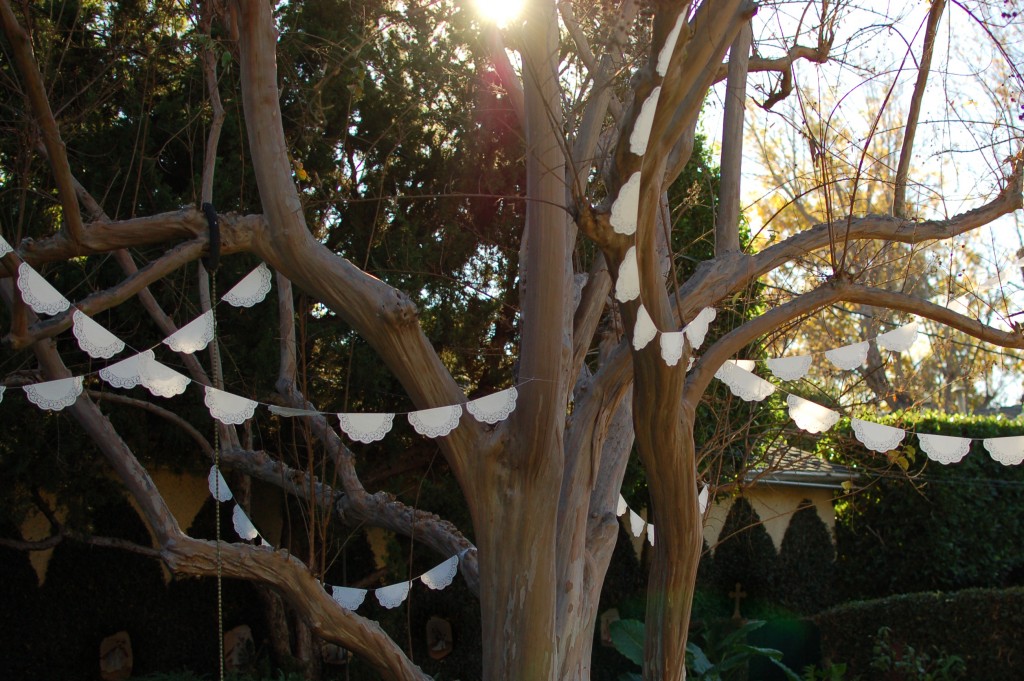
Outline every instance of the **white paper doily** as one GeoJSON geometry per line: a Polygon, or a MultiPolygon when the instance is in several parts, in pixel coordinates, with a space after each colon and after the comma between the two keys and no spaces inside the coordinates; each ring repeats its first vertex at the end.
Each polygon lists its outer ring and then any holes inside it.
{"type": "Polygon", "coordinates": [[[908,350],[916,340],[919,326],[918,322],[914,321],[889,332],[881,334],[876,338],[876,342],[879,348],[895,352],[904,352],[908,350]]]}
{"type": "Polygon", "coordinates": [[[714,376],[727,385],[732,393],[743,400],[749,402],[762,401],[775,392],[775,386],[767,381],[731,362],[727,361],[721,365],[714,376]]]}
{"type": "Polygon", "coordinates": [[[211,496],[220,502],[226,502],[232,499],[233,495],[226,481],[216,466],[212,466],[208,475],[208,486],[211,496]]]}
{"type": "Polygon", "coordinates": [[[644,519],[631,509],[629,511],[629,518],[631,531],[634,537],[640,537],[644,530],[645,523],[644,519]]]}
{"type": "Polygon", "coordinates": [[[227,425],[240,425],[252,417],[259,403],[244,397],[223,391],[206,385],[204,401],[212,416],[219,421],[227,425]]]}
{"type": "Polygon", "coordinates": [[[100,378],[116,388],[130,389],[142,383],[142,368],[145,363],[154,359],[154,354],[152,349],[127,358],[98,371],[100,378]]]}
{"type": "Polygon", "coordinates": [[[922,449],[930,459],[946,465],[960,461],[968,454],[970,449],[971,439],[951,436],[918,433],[918,439],[922,449]]]}
{"type": "Polygon", "coordinates": [[[14,251],[9,243],[0,235],[0,257],[2,257],[14,251]]]}
{"type": "Polygon", "coordinates": [[[272,273],[265,263],[261,264],[248,274],[223,296],[222,300],[236,307],[251,307],[263,301],[271,289],[272,273]]]}
{"type": "Polygon", "coordinates": [[[507,418],[515,409],[518,396],[517,388],[513,387],[467,402],[466,409],[471,415],[479,421],[492,425],[507,418]]]}
{"type": "Polygon", "coordinates": [[[848,345],[826,351],[825,354],[826,358],[838,368],[842,370],[851,370],[863,365],[866,360],[870,345],[868,341],[848,345]]]}
{"type": "Polygon", "coordinates": [[[425,585],[434,590],[441,590],[449,586],[457,573],[459,562],[459,556],[455,555],[436,566],[426,573],[422,574],[420,578],[425,585]]]}
{"type": "Polygon", "coordinates": [[[700,347],[704,342],[710,323],[716,318],[717,312],[715,308],[711,307],[704,307],[690,323],[685,326],[684,331],[691,345],[694,350],[700,347]]]}
{"type": "Polygon", "coordinates": [[[853,418],[850,423],[858,440],[870,449],[882,453],[895,449],[904,439],[906,432],[902,429],[853,418]]]}
{"type": "Polygon", "coordinates": [[[205,348],[214,337],[214,314],[212,309],[196,318],[162,341],[174,351],[187,354],[191,354],[205,348]]]}
{"type": "Polygon", "coordinates": [[[107,359],[121,352],[125,348],[125,343],[112,333],[87,315],[76,309],[73,314],[73,333],[77,340],[80,348],[94,358],[100,358],[107,359]]]}
{"type": "Polygon", "coordinates": [[[0,403],[2,403],[4,394],[6,390],[6,386],[0,385],[0,403]]]}
{"type": "Polygon", "coordinates": [[[669,64],[684,21],[686,17],[687,12],[680,12],[680,13],[673,28],[667,36],[664,44],[659,54],[656,66],[656,71],[658,75],[663,77],[666,75],[669,64]]]}
{"type": "Polygon", "coordinates": [[[627,511],[628,507],[626,500],[624,498],[621,494],[618,497],[616,512],[616,516],[621,516],[627,511]]]}
{"type": "Polygon", "coordinates": [[[649,523],[647,526],[647,531],[646,531],[648,543],[653,546],[655,541],[655,526],[649,523]]]}
{"type": "Polygon", "coordinates": [[[791,394],[786,397],[790,416],[798,427],[810,433],[820,433],[828,430],[836,424],[840,418],[839,413],[811,401],[806,400],[791,394]]]}
{"type": "Polygon", "coordinates": [[[638,308],[633,337],[633,346],[636,351],[640,351],[645,347],[654,339],[657,334],[657,329],[645,307],[641,304],[638,308]]]}
{"type": "Polygon", "coordinates": [[[662,86],[656,86],[642,105],[629,139],[631,153],[639,156],[646,153],[654,117],[656,112],[662,86]]]}
{"type": "Polygon", "coordinates": [[[341,429],[351,439],[364,443],[369,443],[381,440],[392,429],[394,414],[390,413],[337,413],[341,429]]]}
{"type": "Polygon", "coordinates": [[[240,505],[236,504],[232,513],[232,520],[235,531],[242,539],[249,541],[254,540],[259,534],[258,532],[240,505]]]}
{"type": "Polygon", "coordinates": [[[770,371],[780,380],[793,381],[803,378],[808,372],[812,362],[812,356],[808,355],[799,355],[787,357],[768,359],[767,364],[770,371]]]}
{"type": "Polygon", "coordinates": [[[446,436],[458,425],[462,412],[461,404],[417,411],[409,413],[407,418],[418,434],[433,438],[446,436]]]}
{"type": "Polygon", "coordinates": [[[144,353],[136,357],[143,357],[139,364],[139,369],[141,373],[141,382],[153,395],[168,398],[184,393],[184,391],[192,380],[159,362],[150,358],[153,353],[144,353]]]}
{"type": "Polygon", "coordinates": [[[685,333],[681,331],[677,332],[672,332],[662,333],[659,338],[662,358],[668,366],[675,366],[679,361],[683,352],[685,340],[685,333]]]}
{"type": "Polygon", "coordinates": [[[379,588],[374,591],[377,599],[382,606],[388,609],[392,609],[398,607],[406,598],[410,590],[411,584],[410,580],[379,588]]]}
{"type": "Polygon", "coordinates": [[[698,498],[698,502],[700,513],[703,515],[706,511],[708,506],[709,498],[709,487],[705,484],[700,491],[698,498]]]}
{"type": "Polygon", "coordinates": [[[37,314],[55,315],[66,310],[70,307],[70,302],[61,294],[35,270],[23,261],[18,267],[17,286],[21,292],[22,298],[37,314]]]}
{"type": "Polygon", "coordinates": [[[636,232],[638,217],[638,207],[641,173],[637,171],[621,186],[618,196],[611,206],[609,221],[615,232],[624,235],[631,235],[636,232]]]}
{"type": "Polygon", "coordinates": [[[52,411],[59,411],[74,404],[83,391],[83,377],[79,376],[60,379],[24,386],[23,389],[27,396],[28,400],[42,409],[52,411]]]}
{"type": "Polygon", "coordinates": [[[636,250],[635,246],[631,246],[627,251],[619,268],[615,286],[615,298],[620,302],[627,302],[636,299],[640,293],[640,286],[636,250]]]}
{"type": "Polygon", "coordinates": [[[1014,437],[988,438],[983,441],[985,447],[988,451],[991,458],[1006,466],[1013,465],[1018,465],[1024,462],[1024,436],[1016,436],[1014,437]]]}
{"type": "Polygon", "coordinates": [[[353,612],[364,602],[367,592],[365,589],[337,586],[331,586],[332,597],[341,607],[353,612]]]}

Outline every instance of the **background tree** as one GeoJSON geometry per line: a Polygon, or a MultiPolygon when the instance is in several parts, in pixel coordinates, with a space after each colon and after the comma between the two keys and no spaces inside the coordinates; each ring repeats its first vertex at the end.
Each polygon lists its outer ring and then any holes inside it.
{"type": "MultiPolygon", "coordinates": [[[[372,524],[409,536],[444,557],[467,550],[460,571],[480,600],[484,679],[587,679],[600,591],[616,537],[615,500],[632,450],[644,466],[658,533],[649,565],[645,678],[680,680],[701,543],[698,460],[714,462],[723,452],[697,448],[697,411],[719,366],[766,334],[837,303],[864,304],[934,319],[989,343],[1024,347],[1022,332],[1001,330],[895,287],[869,285],[844,251],[870,239],[914,244],[959,237],[1022,208],[1018,131],[1003,127],[988,186],[958,211],[925,220],[857,212],[854,200],[786,238],[741,250],[739,207],[746,77],[774,103],[794,92],[799,61],[826,63],[838,46],[885,35],[857,29],[845,4],[811,3],[795,26],[785,8],[741,2],[622,3],[529,2],[504,35],[453,5],[290,3],[276,9],[266,2],[209,2],[157,11],[138,3],[0,4],[6,43],[4,108],[15,131],[2,155],[8,222],[2,227],[17,251],[4,257],[3,295],[18,369],[10,385],[73,375],[89,366],[59,335],[70,325],[70,314],[40,322],[22,303],[10,278],[22,260],[41,270],[87,314],[139,320],[125,301],[138,297],[156,339],[211,304],[208,273],[179,274],[209,247],[206,219],[190,205],[217,200],[225,265],[240,271],[258,257],[277,271],[278,319],[276,367],[253,331],[222,329],[220,347],[246,343],[254,361],[219,364],[215,345],[208,369],[194,356],[179,359],[195,381],[272,401],[297,409],[362,410],[387,398],[389,412],[461,404],[478,389],[516,384],[520,397],[509,419],[490,427],[466,418],[436,446],[467,504],[472,533],[362,486],[353,454],[319,412],[280,426],[284,446],[259,438],[261,419],[246,428],[217,427],[220,463],[306,500],[325,539],[333,519],[372,524]],[[676,284],[667,193],[692,156],[702,104],[718,81],[728,81],[719,202],[714,216],[714,254],[676,284]],[[671,336],[710,306],[742,309],[762,276],[820,251],[823,276],[756,316],[726,315],[719,335],[694,358],[696,334],[671,336]],[[439,199],[474,176],[472,158],[497,167],[469,193],[502,192],[492,201],[439,199]],[[378,394],[346,392],[350,366],[368,370],[369,350],[381,373],[378,394]],[[422,259],[405,247],[390,261],[371,248],[410,241],[438,249],[422,259]],[[646,345],[634,333],[645,314],[662,336],[646,345]],[[61,60],[80,48],[83,68],[71,79],[61,60]],[[326,364],[314,381],[302,381],[301,362],[326,364]],[[678,362],[667,364],[659,345],[680,342],[678,362]],[[154,149],[150,131],[180,116],[154,149]]],[[[302,558],[242,543],[218,544],[184,534],[146,473],[143,442],[117,430],[117,410],[85,393],[66,413],[95,445],[145,516],[163,563],[177,573],[237,577],[273,586],[321,637],[348,647],[386,678],[424,678],[407,653],[370,620],[336,605],[317,579],[326,563],[314,545],[302,558]]],[[[1011,74],[1017,71],[1004,33],[1017,27],[984,3],[963,14],[1011,74]]],[[[180,426],[204,420],[192,395],[159,412],[180,426]]]]}

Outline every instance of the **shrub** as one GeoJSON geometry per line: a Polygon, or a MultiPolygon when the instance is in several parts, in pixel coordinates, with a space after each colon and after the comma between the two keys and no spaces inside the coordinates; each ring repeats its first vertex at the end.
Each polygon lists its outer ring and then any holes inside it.
{"type": "Polygon", "coordinates": [[[773,598],[773,577],[777,554],[772,541],[757,514],[746,499],[739,497],[734,503],[727,516],[720,534],[719,543],[714,553],[714,582],[720,595],[729,593],[739,582],[753,603],[769,601],[773,598]]]}
{"type": "Polygon", "coordinates": [[[1020,678],[1020,669],[1024,661],[1024,587],[1006,589],[973,589],[952,593],[927,593],[907,594],[881,599],[844,604],[818,614],[814,619],[820,627],[823,658],[846,662],[852,674],[859,674],[868,679],[878,678],[877,670],[872,669],[876,634],[883,625],[890,629],[889,645],[895,648],[911,646],[918,651],[944,651],[949,656],[959,656],[965,662],[967,678],[991,681],[1015,681],[1020,678]]]}
{"type": "Polygon", "coordinates": [[[835,551],[830,532],[809,500],[804,500],[790,521],[782,542],[776,573],[776,595],[782,605],[800,614],[812,614],[832,605],[835,568],[835,551]]]}

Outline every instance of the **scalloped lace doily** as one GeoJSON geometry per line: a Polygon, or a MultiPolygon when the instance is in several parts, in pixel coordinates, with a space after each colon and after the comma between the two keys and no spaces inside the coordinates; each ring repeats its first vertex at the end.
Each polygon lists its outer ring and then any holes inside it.
{"type": "Polygon", "coordinates": [[[726,362],[748,372],[753,372],[756,367],[756,360],[739,360],[727,359],[726,362]]]}
{"type": "Polygon", "coordinates": [[[679,35],[685,18],[687,13],[681,12],[677,19],[673,28],[666,37],[665,42],[659,54],[656,66],[656,72],[663,77],[665,76],[679,35]]]}
{"type": "Polygon", "coordinates": [[[459,556],[455,555],[436,566],[426,573],[422,574],[420,578],[425,585],[434,590],[442,590],[451,584],[453,579],[457,573],[459,562],[459,556]]]}
{"type": "Polygon", "coordinates": [[[647,524],[647,540],[649,544],[653,546],[655,541],[655,526],[652,524],[647,524]]]}
{"type": "MultiPolygon", "coordinates": [[[[141,382],[153,395],[167,398],[182,394],[192,380],[167,366],[153,359],[145,358],[139,364],[141,376],[141,382]]],[[[148,355],[152,356],[152,353],[142,353],[148,355]]]]}
{"type": "Polygon", "coordinates": [[[410,590],[411,585],[411,581],[406,581],[379,588],[374,591],[377,599],[382,606],[388,609],[392,609],[398,607],[406,598],[410,590]]]}
{"type": "Polygon", "coordinates": [[[9,243],[0,235],[0,257],[2,257],[14,251],[9,243]]]}
{"type": "Polygon", "coordinates": [[[225,479],[216,466],[212,466],[208,475],[208,486],[211,496],[220,502],[226,502],[232,499],[233,495],[225,479]]]}
{"type": "Polygon", "coordinates": [[[780,380],[793,381],[803,378],[808,372],[813,359],[811,355],[800,355],[787,357],[768,359],[767,364],[770,371],[780,380]]]}
{"type": "Polygon", "coordinates": [[[946,465],[961,461],[970,451],[971,439],[958,437],[919,433],[918,438],[921,448],[930,459],[946,465]]]}
{"type": "Polygon", "coordinates": [[[891,331],[877,336],[876,341],[879,348],[895,352],[904,352],[908,350],[916,340],[918,333],[919,326],[918,322],[914,321],[891,331]]]}
{"type": "Polygon", "coordinates": [[[367,592],[365,589],[337,586],[331,586],[332,597],[339,605],[347,610],[354,612],[364,602],[367,592]]]}
{"type": "Polygon", "coordinates": [[[271,289],[272,273],[265,263],[262,263],[248,274],[223,296],[222,300],[236,307],[251,307],[263,301],[271,289]]]}
{"type": "Polygon", "coordinates": [[[433,438],[446,436],[458,425],[462,412],[461,404],[411,412],[407,418],[418,434],[433,438]]]}
{"type": "Polygon", "coordinates": [[[256,401],[208,386],[204,386],[205,390],[204,401],[212,416],[225,425],[240,425],[252,417],[258,404],[256,401]]]}
{"type": "Polygon", "coordinates": [[[787,396],[787,402],[789,409],[789,415],[798,427],[810,433],[820,433],[828,430],[836,424],[840,418],[839,413],[816,403],[791,394],[787,396]]]}
{"type": "Polygon", "coordinates": [[[685,334],[683,331],[662,333],[659,339],[662,357],[668,366],[675,366],[679,361],[683,353],[685,338],[685,334]]]}
{"type": "Polygon", "coordinates": [[[23,389],[27,396],[28,400],[43,410],[58,411],[74,404],[83,391],[83,377],[78,376],[23,386],[23,389]]]}
{"type": "Polygon", "coordinates": [[[17,285],[22,295],[22,299],[38,314],[54,315],[67,310],[70,306],[70,302],[26,262],[22,262],[18,269],[17,285]]]}
{"type": "Polygon", "coordinates": [[[620,188],[618,196],[611,206],[609,221],[615,232],[624,235],[631,235],[636,232],[638,219],[638,207],[641,173],[637,170],[620,188]]]}
{"type": "Polygon", "coordinates": [[[629,140],[631,153],[640,156],[646,153],[651,130],[661,91],[661,86],[656,86],[643,103],[635,121],[629,140]]]}
{"type": "Polygon", "coordinates": [[[121,352],[125,348],[125,343],[111,332],[84,313],[76,309],[73,314],[73,333],[77,340],[80,348],[94,358],[108,359],[121,352]]]}
{"type": "Polygon", "coordinates": [[[99,371],[100,378],[116,388],[131,389],[143,382],[143,366],[149,362],[154,360],[155,356],[152,350],[148,350],[110,365],[99,371]]]}
{"type": "Polygon", "coordinates": [[[640,304],[637,311],[637,317],[634,329],[633,338],[633,346],[636,351],[640,351],[645,347],[654,339],[657,334],[657,329],[644,305],[640,304]]]}
{"type": "Polygon", "coordinates": [[[635,246],[631,246],[627,251],[619,267],[615,287],[615,298],[620,302],[627,302],[636,299],[640,293],[639,273],[635,246]]]}
{"type": "Polygon", "coordinates": [[[990,454],[991,458],[1006,466],[1013,465],[1018,465],[1024,462],[1024,436],[1016,436],[1014,437],[990,438],[984,440],[984,445],[990,454]]]}
{"type": "Polygon", "coordinates": [[[214,314],[212,309],[196,318],[180,329],[163,340],[163,343],[176,352],[191,354],[205,348],[214,337],[214,314]]]}
{"type": "Polygon", "coordinates": [[[640,537],[644,530],[645,520],[630,508],[629,513],[630,528],[634,537],[640,537]]]}
{"type": "Polygon", "coordinates": [[[617,503],[616,512],[616,516],[621,516],[628,510],[628,506],[626,501],[620,492],[617,503]]]}
{"type": "Polygon", "coordinates": [[[830,361],[838,368],[842,370],[852,370],[862,365],[866,360],[870,344],[867,340],[862,342],[848,345],[833,349],[825,352],[826,358],[830,361]]]}
{"type": "Polygon", "coordinates": [[[341,429],[350,439],[364,443],[369,443],[381,440],[392,429],[394,414],[390,413],[337,413],[341,429]]]}
{"type": "Polygon", "coordinates": [[[714,376],[727,385],[734,395],[748,402],[762,401],[775,392],[775,386],[767,381],[731,362],[727,361],[721,365],[714,376]]]}
{"type": "Polygon", "coordinates": [[[685,326],[683,330],[690,342],[692,348],[697,349],[703,344],[710,324],[717,316],[717,312],[715,308],[711,307],[704,307],[690,323],[685,326]]]}
{"type": "Polygon", "coordinates": [[[6,391],[6,386],[4,386],[0,385],[0,403],[2,403],[5,391],[6,391]]]}
{"type": "Polygon", "coordinates": [[[232,519],[234,530],[243,540],[251,541],[255,539],[259,534],[249,518],[241,507],[236,503],[232,513],[232,519]]]}
{"type": "Polygon", "coordinates": [[[709,498],[709,487],[705,484],[700,491],[698,498],[698,502],[700,513],[703,515],[706,511],[708,506],[709,498]]]}
{"type": "Polygon", "coordinates": [[[468,402],[465,407],[471,415],[478,420],[492,425],[507,418],[515,409],[518,396],[517,388],[513,387],[468,402]]]}
{"type": "Polygon", "coordinates": [[[906,432],[902,429],[853,418],[850,423],[858,440],[870,449],[882,453],[895,449],[904,439],[906,432]]]}

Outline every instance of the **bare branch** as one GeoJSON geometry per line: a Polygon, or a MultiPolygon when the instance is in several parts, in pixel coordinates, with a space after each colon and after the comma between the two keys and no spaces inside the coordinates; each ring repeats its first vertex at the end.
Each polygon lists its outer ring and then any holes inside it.
{"type": "Polygon", "coordinates": [[[747,70],[752,37],[752,29],[749,20],[739,31],[730,50],[729,72],[725,98],[721,160],[721,178],[719,192],[719,210],[715,227],[715,255],[739,250],[739,230],[741,179],[747,75],[747,70]]]}
{"type": "Polygon", "coordinates": [[[915,136],[931,66],[937,29],[945,6],[945,0],[933,0],[929,12],[922,53],[917,76],[908,114],[895,180],[893,208],[893,215],[902,218],[908,218],[906,203],[906,189],[915,136]]]}
{"type": "Polygon", "coordinates": [[[29,101],[43,135],[43,140],[54,176],[70,240],[74,243],[80,242],[83,229],[82,219],[72,181],[72,177],[64,143],[60,135],[32,49],[28,34],[19,24],[7,0],[1,0],[0,5],[0,15],[5,33],[12,47],[19,71],[25,84],[29,101]]]}
{"type": "Polygon", "coordinates": [[[195,441],[206,456],[212,459],[214,452],[208,440],[193,426],[187,421],[173,412],[148,401],[129,397],[121,394],[87,389],[86,393],[100,404],[105,401],[129,406],[155,414],[172,424],[186,433],[195,441]]]}

